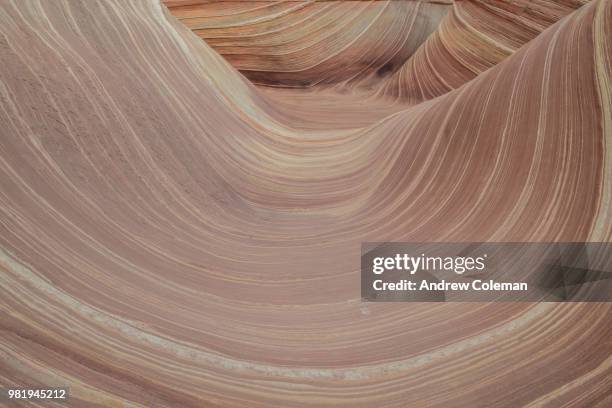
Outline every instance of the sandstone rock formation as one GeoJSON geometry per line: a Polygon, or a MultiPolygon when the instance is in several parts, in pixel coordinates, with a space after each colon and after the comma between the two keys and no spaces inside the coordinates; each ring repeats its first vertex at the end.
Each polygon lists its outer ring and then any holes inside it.
{"type": "Polygon", "coordinates": [[[612,240],[612,0],[599,0],[587,3],[541,1],[522,11],[500,3],[447,5],[430,2],[357,2],[349,7],[328,2],[261,5],[226,2],[215,5],[216,17],[177,10],[191,1],[167,1],[177,15],[194,17],[205,43],[157,1],[6,0],[0,6],[0,386],[32,384],[71,386],[71,400],[60,406],[217,407],[340,407],[609,406],[611,303],[368,304],[359,301],[359,243],[366,241],[608,241],[612,240]],[[340,10],[345,24],[316,33],[336,40],[298,48],[317,38],[301,18],[336,19],[340,10]],[[394,57],[405,62],[376,81],[377,73],[394,57]],[[477,11],[501,13],[475,26],[477,11]],[[296,58],[274,60],[274,51],[282,49],[296,58]],[[263,89],[249,81],[285,87],[290,89],[263,89]],[[245,44],[259,51],[253,56],[239,52],[245,44]],[[409,88],[427,77],[431,87],[409,88]],[[450,43],[455,53],[433,51],[450,43]],[[254,24],[240,24],[245,14],[254,24]]]}

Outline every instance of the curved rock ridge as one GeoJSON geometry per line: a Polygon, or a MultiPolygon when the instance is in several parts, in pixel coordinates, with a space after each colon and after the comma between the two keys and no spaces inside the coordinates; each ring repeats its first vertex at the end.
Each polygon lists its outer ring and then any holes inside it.
{"type": "MultiPolygon", "coordinates": [[[[612,24],[612,0],[596,0],[570,13],[488,70],[443,95],[411,106],[333,91],[260,90],[156,2],[145,0],[68,1],[12,0],[0,4],[0,386],[32,384],[70,386],[72,407],[339,407],[610,406],[611,303],[569,304],[538,303],[406,304],[362,303],[359,298],[360,242],[371,241],[610,241],[612,237],[612,24]]],[[[227,1],[219,15],[234,15],[236,9],[227,1]]]]}
{"type": "Polygon", "coordinates": [[[584,4],[586,1],[545,0],[533,1],[522,0],[504,1],[490,1],[470,0],[454,2],[452,9],[441,22],[437,29],[402,67],[383,85],[382,94],[392,95],[416,103],[439,96],[466,83],[503,60],[541,33],[546,28],[584,4]]]}
{"type": "Polygon", "coordinates": [[[379,89],[377,94],[398,97],[412,104],[439,96],[462,85],[506,58],[549,26],[587,2],[588,0],[489,1],[473,0],[450,2],[401,0],[252,2],[248,1],[203,1],[164,0],[170,11],[252,81],[259,84],[286,87],[311,87],[317,85],[339,84],[347,88],[379,89]]]}
{"type": "Polygon", "coordinates": [[[397,70],[415,51],[435,28],[450,6],[450,2],[436,1],[295,1],[281,2],[275,1],[259,2],[241,1],[237,2],[183,1],[165,0],[165,4],[178,19],[202,38],[253,82],[272,86],[295,87],[308,87],[316,85],[385,77],[397,70]]]}

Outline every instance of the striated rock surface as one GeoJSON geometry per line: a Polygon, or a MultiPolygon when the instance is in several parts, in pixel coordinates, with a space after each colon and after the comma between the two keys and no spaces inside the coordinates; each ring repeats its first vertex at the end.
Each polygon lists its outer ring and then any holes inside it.
{"type": "Polygon", "coordinates": [[[511,1],[470,0],[455,2],[453,8],[444,18],[437,29],[417,51],[386,83],[382,92],[414,102],[419,102],[439,96],[466,83],[503,60],[561,18],[583,5],[587,1],[541,0],[536,1],[516,0],[511,1]]]}
{"type": "Polygon", "coordinates": [[[436,27],[451,5],[450,1],[283,1],[241,1],[235,2],[164,0],[166,4],[174,15],[255,83],[274,86],[307,87],[317,85],[384,77],[393,73],[410,57],[436,27]]]}
{"type": "MultiPolygon", "coordinates": [[[[346,74],[322,62],[328,54],[340,65],[345,46],[295,54],[297,61],[278,62],[310,68],[303,77],[285,76],[285,68],[260,76],[267,58],[224,59],[156,1],[74,1],[14,0],[0,4],[0,386],[39,384],[70,386],[73,407],[340,407],[609,406],[611,304],[607,303],[365,304],[359,300],[359,249],[362,241],[540,241],[610,241],[612,237],[612,0],[598,0],[571,11],[574,3],[542,4],[531,16],[508,20],[508,26],[488,21],[507,54],[472,53],[487,62],[466,64],[471,73],[444,88],[398,100],[353,89],[346,74]],[[290,86],[294,80],[342,81],[340,88],[260,90],[247,77],[290,86]],[[514,32],[530,21],[534,32],[514,32]]],[[[251,5],[222,3],[200,23],[225,27],[234,14],[253,12],[251,5]]],[[[359,50],[378,61],[396,53],[376,44],[380,38],[366,30],[359,50]]],[[[355,4],[364,13],[386,13],[387,8],[426,9],[428,4],[355,4]]],[[[412,57],[429,48],[451,18],[447,16],[439,29],[412,57]]],[[[403,24],[393,46],[413,39],[403,24]]],[[[285,10],[299,5],[261,3],[267,17],[271,6],[285,10]]],[[[368,85],[383,90],[388,76],[368,85]]],[[[456,49],[474,50],[459,37],[456,49]]],[[[359,19],[337,33],[362,27],[359,19]]],[[[428,72],[443,61],[435,53],[428,72]]],[[[303,8],[339,7],[318,2],[303,8]]],[[[468,6],[456,4],[452,16],[468,6]]]]}

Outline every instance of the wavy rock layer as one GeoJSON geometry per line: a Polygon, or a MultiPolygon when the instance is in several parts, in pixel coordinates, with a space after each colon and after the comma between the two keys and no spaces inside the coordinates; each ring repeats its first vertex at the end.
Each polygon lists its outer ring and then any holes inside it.
{"type": "Polygon", "coordinates": [[[288,87],[310,87],[315,85],[340,84],[378,90],[378,94],[399,97],[412,104],[439,96],[466,83],[509,56],[552,24],[584,4],[589,0],[490,1],[470,0],[457,2],[400,0],[252,2],[248,1],[164,0],[171,12],[255,83],[288,87]]]}
{"type": "Polygon", "coordinates": [[[408,61],[389,79],[382,92],[415,102],[419,102],[439,96],[464,84],[505,59],[552,24],[587,2],[585,1],[546,0],[530,1],[523,0],[503,1],[458,1],[436,30],[408,61]]]}
{"type": "Polygon", "coordinates": [[[415,51],[435,28],[450,6],[450,2],[434,1],[292,1],[285,2],[271,1],[256,2],[240,1],[229,4],[225,2],[165,0],[165,3],[176,17],[190,28],[250,79],[256,83],[277,86],[300,87],[384,77],[398,69],[415,51]]]}
{"type": "Polygon", "coordinates": [[[457,89],[412,107],[360,99],[341,105],[333,101],[350,100],[351,94],[303,93],[298,104],[286,93],[262,93],[155,1],[117,1],[91,2],[26,0],[0,3],[0,346],[0,384],[70,385],[72,394],[68,406],[218,407],[609,406],[611,304],[362,304],[359,299],[359,246],[361,241],[427,240],[612,240],[611,194],[612,126],[612,1],[595,1],[569,14],[498,64],[457,89]]]}

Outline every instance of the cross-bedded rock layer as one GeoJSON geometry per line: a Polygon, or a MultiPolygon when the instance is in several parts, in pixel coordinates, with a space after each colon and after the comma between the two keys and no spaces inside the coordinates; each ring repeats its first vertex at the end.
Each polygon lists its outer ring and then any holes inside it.
{"type": "MultiPolygon", "coordinates": [[[[360,90],[324,61],[325,49],[279,63],[312,66],[307,78],[337,78],[337,86],[306,90],[260,90],[158,3],[151,1],[11,1],[0,2],[0,385],[46,384],[72,387],[68,406],[217,407],[609,406],[611,304],[494,303],[490,304],[361,304],[359,297],[359,248],[362,241],[609,241],[612,237],[611,197],[612,123],[612,1],[597,0],[573,11],[574,3],[546,2],[521,13],[509,8],[504,24],[491,19],[451,41],[448,32],[470,10],[486,10],[477,4],[457,4],[401,68],[360,90]],[[398,78],[395,99],[379,92],[400,75],[410,85],[411,67],[448,85],[413,91],[398,78]],[[471,74],[454,77],[455,67],[427,50],[450,42],[471,74]]],[[[397,5],[363,1],[355,18],[395,7],[425,10],[430,4],[397,5]]],[[[388,53],[365,31],[361,51],[388,53]]],[[[393,33],[405,33],[391,47],[411,42],[405,23],[393,33]]],[[[332,41],[326,51],[338,61],[343,59],[332,41]]],[[[258,67],[269,62],[263,58],[239,60],[258,67]]],[[[234,4],[224,3],[225,14],[235,15],[234,4]]],[[[285,81],[283,69],[270,81],[285,81]]],[[[309,4],[288,13],[304,13],[309,4]]]]}

